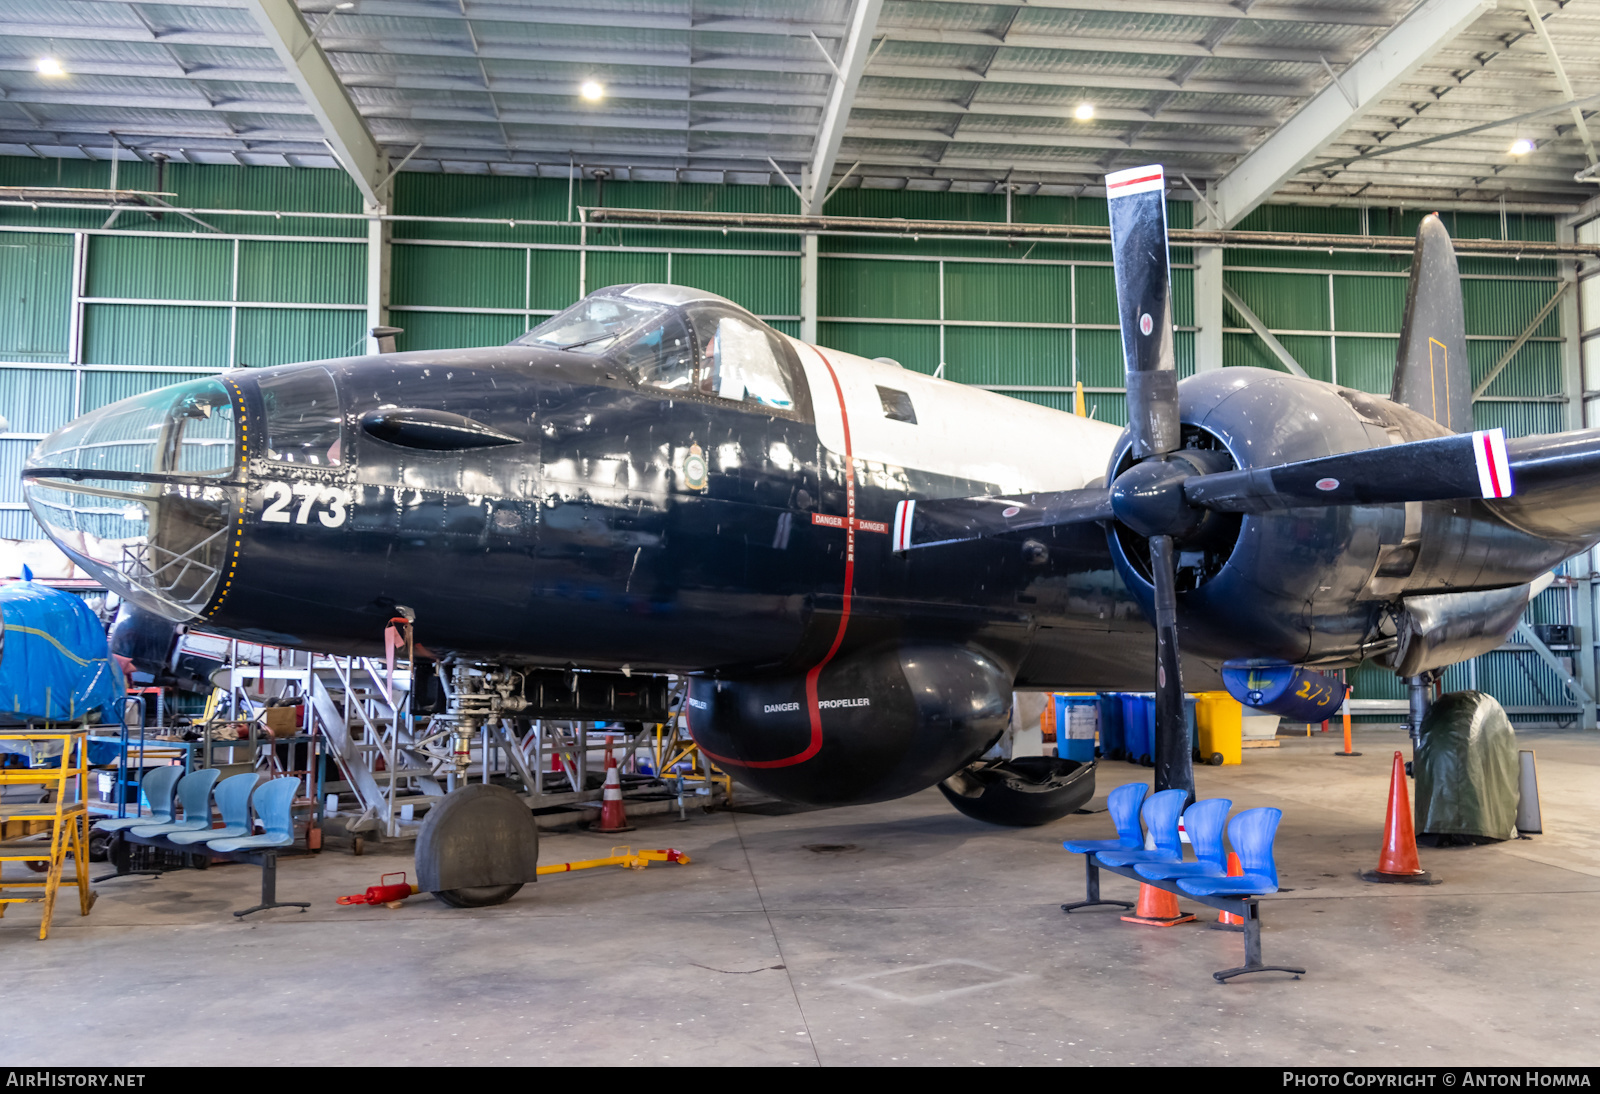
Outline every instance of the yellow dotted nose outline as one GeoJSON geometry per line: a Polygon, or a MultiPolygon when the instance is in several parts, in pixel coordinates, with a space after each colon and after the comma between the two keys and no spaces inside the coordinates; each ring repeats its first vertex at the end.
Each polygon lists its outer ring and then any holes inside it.
{"type": "MultiPolygon", "coordinates": [[[[221,586],[214,595],[213,601],[204,613],[209,618],[214,617],[223,606],[231,590],[239,561],[248,495],[248,484],[240,488],[234,533],[235,538],[230,550],[221,586]]],[[[242,390],[231,380],[223,377],[222,381],[233,396],[239,429],[240,465],[248,468],[249,448],[248,420],[242,390]]]]}

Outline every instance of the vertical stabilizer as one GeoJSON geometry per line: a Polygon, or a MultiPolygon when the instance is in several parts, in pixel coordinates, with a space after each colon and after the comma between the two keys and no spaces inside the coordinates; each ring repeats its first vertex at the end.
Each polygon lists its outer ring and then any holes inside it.
{"type": "Polygon", "coordinates": [[[1471,367],[1465,340],[1463,299],[1455,254],[1448,233],[1436,214],[1429,214],[1420,223],[1414,251],[1391,398],[1457,432],[1473,430],[1471,367]]]}

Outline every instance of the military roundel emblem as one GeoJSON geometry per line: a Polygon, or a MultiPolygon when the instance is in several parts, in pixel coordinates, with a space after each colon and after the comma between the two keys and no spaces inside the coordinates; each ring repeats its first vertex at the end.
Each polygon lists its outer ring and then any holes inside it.
{"type": "Polygon", "coordinates": [[[688,489],[698,491],[706,489],[707,471],[707,463],[702,450],[698,444],[692,444],[682,466],[684,484],[688,489]]]}

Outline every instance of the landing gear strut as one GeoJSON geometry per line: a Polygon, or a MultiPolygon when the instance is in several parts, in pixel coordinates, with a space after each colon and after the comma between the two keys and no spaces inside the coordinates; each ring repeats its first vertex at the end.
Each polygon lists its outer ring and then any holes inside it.
{"type": "Polygon", "coordinates": [[[450,726],[457,787],[428,811],[418,836],[415,854],[418,886],[449,906],[465,908],[488,906],[506,902],[537,875],[538,829],[525,802],[509,789],[484,783],[465,785],[472,741],[484,724],[525,711],[530,704],[520,693],[520,675],[511,670],[484,666],[470,666],[457,662],[452,668],[447,710],[434,718],[450,726]]]}

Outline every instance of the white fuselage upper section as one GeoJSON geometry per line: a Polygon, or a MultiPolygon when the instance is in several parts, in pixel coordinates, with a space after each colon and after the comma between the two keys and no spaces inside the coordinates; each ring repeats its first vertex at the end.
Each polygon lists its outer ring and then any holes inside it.
{"type": "Polygon", "coordinates": [[[1105,476],[1111,454],[1123,428],[958,383],[936,379],[909,369],[791,340],[806,370],[819,439],[830,451],[862,460],[995,484],[1006,494],[1081,488],[1105,476]],[[916,424],[887,417],[878,386],[908,394],[915,412],[916,424]],[[844,433],[848,416],[849,444],[844,433]]]}

